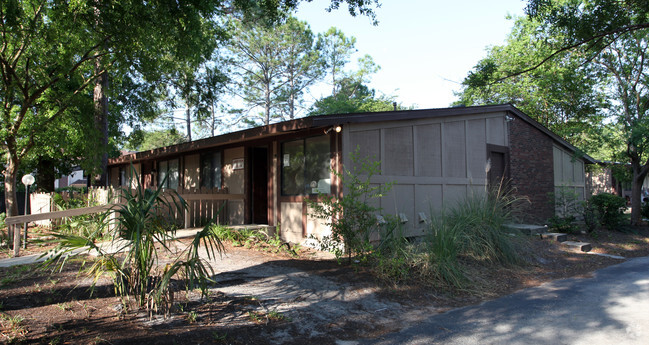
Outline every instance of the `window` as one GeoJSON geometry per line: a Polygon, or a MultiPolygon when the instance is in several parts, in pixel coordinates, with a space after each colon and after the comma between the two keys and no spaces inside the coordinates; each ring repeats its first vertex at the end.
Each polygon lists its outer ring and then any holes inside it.
{"type": "Polygon", "coordinates": [[[221,188],[221,152],[214,152],[210,153],[201,155],[200,170],[200,187],[212,189],[213,188],[221,188]]]}
{"type": "Polygon", "coordinates": [[[330,167],[330,139],[327,135],[288,142],[282,144],[282,195],[294,195],[315,194],[322,193],[327,194],[331,192],[330,167]]]}
{"type": "Polygon", "coordinates": [[[128,186],[128,182],[127,167],[125,166],[123,166],[119,168],[119,185],[122,187],[126,187],[128,186]]]}
{"type": "Polygon", "coordinates": [[[158,185],[166,189],[177,189],[179,180],[179,159],[174,159],[172,160],[162,161],[158,162],[158,185]]]}

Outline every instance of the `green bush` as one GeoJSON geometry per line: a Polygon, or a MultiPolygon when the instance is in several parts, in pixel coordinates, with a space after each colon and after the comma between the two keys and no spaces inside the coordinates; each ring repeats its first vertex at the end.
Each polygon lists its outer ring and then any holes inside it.
{"type": "Polygon", "coordinates": [[[488,263],[497,263],[503,265],[521,264],[520,249],[515,240],[504,228],[504,224],[512,221],[512,213],[516,208],[516,204],[521,200],[509,193],[503,193],[498,190],[489,193],[481,194],[473,194],[457,204],[454,208],[447,210],[433,220],[426,237],[427,250],[431,261],[430,268],[434,277],[441,281],[457,287],[463,287],[467,281],[462,265],[458,259],[462,257],[488,263]]]}
{"type": "Polygon", "coordinates": [[[620,227],[623,223],[625,219],[624,212],[627,208],[625,199],[616,195],[608,193],[601,193],[591,197],[589,201],[594,207],[597,212],[600,223],[610,230],[614,230],[620,227]]]}
{"type": "MultiPolygon", "coordinates": [[[[86,271],[94,280],[93,286],[102,275],[109,275],[113,280],[116,293],[122,297],[134,296],[139,308],[145,308],[150,312],[169,312],[173,299],[172,277],[181,278],[188,290],[199,288],[203,294],[207,294],[207,285],[213,272],[208,260],[213,259],[225,249],[212,227],[208,225],[194,237],[192,243],[179,253],[173,252],[169,242],[174,240],[175,224],[174,215],[183,213],[187,205],[177,193],[163,191],[160,187],[156,189],[144,189],[138,182],[135,189],[123,189],[120,199],[124,201],[113,208],[110,213],[115,215],[116,222],[103,224],[109,228],[113,239],[110,247],[117,248],[117,252],[107,252],[95,243],[91,236],[58,234],[59,246],[53,250],[47,264],[64,264],[67,259],[66,255],[77,249],[85,247],[87,251],[80,251],[77,255],[93,250],[98,253],[97,258],[86,271]],[[158,259],[161,254],[176,258],[173,262],[161,266],[158,259]],[[199,246],[204,245],[207,260],[199,255],[199,246]]],[[[132,168],[133,176],[137,176],[137,172],[132,168]]]]}
{"type": "Polygon", "coordinates": [[[370,183],[372,176],[380,172],[380,162],[372,161],[366,157],[361,159],[358,148],[349,155],[355,167],[351,170],[345,168],[342,174],[332,171],[340,180],[344,190],[344,195],[338,199],[335,195],[320,194],[321,202],[308,200],[310,209],[313,216],[324,220],[326,225],[330,226],[333,234],[324,240],[331,247],[338,258],[346,254],[350,263],[353,255],[365,256],[374,249],[370,241],[372,234],[378,234],[377,220],[376,215],[380,213],[381,209],[369,204],[370,199],[380,198],[391,189],[392,184],[375,185],[370,183]]]}
{"type": "Polygon", "coordinates": [[[555,211],[555,215],[548,220],[548,224],[551,229],[557,232],[574,233],[579,231],[579,227],[576,223],[576,215],[580,214],[584,211],[583,204],[579,200],[579,196],[573,188],[563,186],[556,189],[555,193],[550,193],[551,202],[555,211]]]}
{"type": "MultiPolygon", "coordinates": [[[[106,236],[104,223],[106,223],[109,212],[102,212],[104,213],[91,214],[71,217],[64,219],[64,221],[53,228],[54,232],[65,235],[76,235],[86,237],[93,241],[102,239],[106,236]]],[[[55,208],[59,211],[100,205],[97,201],[88,199],[88,195],[79,193],[75,195],[71,193],[70,198],[65,199],[61,193],[55,193],[53,196],[53,201],[55,208]]]]}
{"type": "Polygon", "coordinates": [[[649,202],[646,201],[642,203],[641,212],[642,216],[645,218],[649,218],[649,202]]]}

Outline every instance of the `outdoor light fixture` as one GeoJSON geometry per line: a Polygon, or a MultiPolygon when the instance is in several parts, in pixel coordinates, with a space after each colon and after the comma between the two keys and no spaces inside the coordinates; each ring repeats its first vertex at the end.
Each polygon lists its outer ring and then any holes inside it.
{"type": "MultiPolygon", "coordinates": [[[[24,214],[26,215],[27,213],[29,193],[29,186],[34,184],[35,180],[34,176],[30,174],[28,174],[23,176],[21,180],[23,184],[24,184],[26,188],[25,197],[25,203],[24,214]]],[[[24,233],[23,248],[26,249],[27,239],[27,222],[25,222],[24,225],[24,233]]],[[[18,232],[14,235],[19,238],[20,236],[19,232],[18,232]]],[[[14,245],[16,245],[16,241],[14,238],[14,245]]]]}
{"type": "Polygon", "coordinates": [[[331,127],[325,130],[325,134],[329,134],[331,131],[335,131],[336,133],[340,133],[342,130],[342,126],[338,125],[331,127]]]}

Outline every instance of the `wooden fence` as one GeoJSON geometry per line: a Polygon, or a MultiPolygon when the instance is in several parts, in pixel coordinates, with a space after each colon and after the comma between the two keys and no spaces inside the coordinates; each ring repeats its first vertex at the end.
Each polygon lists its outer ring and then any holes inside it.
{"type": "MultiPolygon", "coordinates": [[[[210,220],[218,224],[230,224],[228,201],[243,200],[244,194],[227,194],[227,189],[215,190],[200,189],[191,191],[185,190],[179,195],[188,204],[184,214],[176,214],[177,221],[186,228],[203,227],[210,220]]],[[[72,209],[60,211],[50,211],[53,207],[52,201],[47,199],[44,195],[37,196],[39,204],[38,208],[34,207],[33,211],[40,212],[28,215],[7,217],[5,221],[10,234],[18,232],[18,236],[14,235],[14,256],[19,256],[20,240],[20,225],[37,222],[47,222],[40,225],[51,225],[51,221],[84,215],[104,212],[109,210],[114,206],[123,201],[113,197],[118,194],[111,190],[105,189],[99,193],[105,205],[72,209]]]]}
{"type": "Polygon", "coordinates": [[[229,218],[229,208],[228,201],[243,200],[244,194],[228,194],[227,189],[210,189],[199,189],[197,190],[184,190],[180,196],[186,201],[187,207],[183,219],[185,228],[192,228],[204,226],[211,220],[215,223],[220,224],[228,224],[232,221],[229,218]]]}

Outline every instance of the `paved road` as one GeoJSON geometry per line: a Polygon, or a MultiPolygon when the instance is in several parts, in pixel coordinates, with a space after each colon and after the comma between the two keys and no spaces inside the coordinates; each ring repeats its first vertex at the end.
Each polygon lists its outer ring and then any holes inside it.
{"type": "Polygon", "coordinates": [[[630,260],[626,262],[600,270],[591,279],[567,279],[524,290],[508,296],[476,306],[467,307],[436,315],[421,323],[377,339],[359,341],[363,344],[531,344],[573,344],[604,345],[649,344],[649,256],[630,260]]]}

